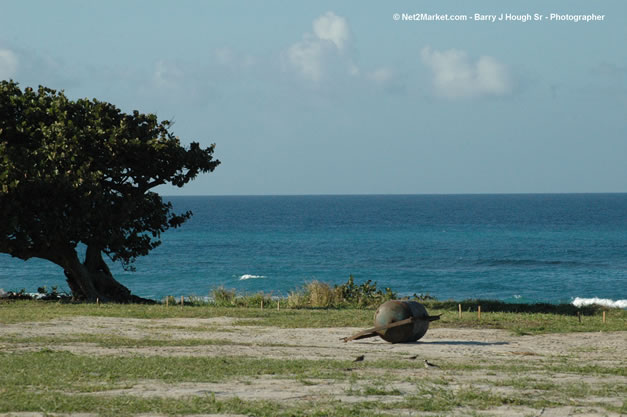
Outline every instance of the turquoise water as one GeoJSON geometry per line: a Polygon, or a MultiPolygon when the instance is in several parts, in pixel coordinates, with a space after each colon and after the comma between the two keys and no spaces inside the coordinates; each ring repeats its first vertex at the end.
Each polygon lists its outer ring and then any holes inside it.
{"type": "MultiPolygon", "coordinates": [[[[162,246],[136,262],[136,272],[127,272],[114,265],[113,270],[117,278],[137,295],[156,299],[169,295],[207,295],[211,288],[222,285],[244,292],[266,291],[280,296],[313,279],[342,284],[352,274],[358,283],[371,278],[382,287],[389,286],[401,294],[428,293],[441,299],[489,298],[511,301],[571,302],[575,297],[627,300],[627,194],[562,194],[557,195],[458,195],[177,197],[168,198],[178,211],[192,209],[195,216],[180,229],[165,232],[162,246]]],[[[30,292],[43,285],[67,289],[62,270],[49,262],[37,260],[25,262],[0,254],[0,288],[14,290],[25,288],[30,292]]]]}

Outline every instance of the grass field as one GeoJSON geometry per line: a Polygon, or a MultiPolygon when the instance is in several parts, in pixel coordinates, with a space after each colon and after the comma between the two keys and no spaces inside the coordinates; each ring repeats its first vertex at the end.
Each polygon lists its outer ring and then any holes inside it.
{"type": "MultiPolygon", "coordinates": [[[[284,308],[278,311],[275,304],[266,303],[264,309],[254,307],[219,307],[203,304],[190,305],[170,304],[168,308],[163,304],[148,305],[41,302],[28,300],[22,301],[0,302],[0,324],[4,324],[33,321],[42,321],[71,316],[120,317],[147,319],[228,317],[244,320],[255,317],[255,325],[275,326],[284,328],[351,327],[371,327],[375,308],[317,309],[313,308],[289,309],[284,308]]],[[[473,301],[462,302],[462,314],[460,319],[457,302],[423,301],[431,315],[442,314],[441,320],[431,323],[432,328],[443,327],[465,327],[505,329],[522,334],[609,331],[627,330],[627,311],[620,309],[585,308],[581,310],[569,305],[549,306],[549,312],[536,312],[534,306],[504,304],[491,301],[473,301]],[[477,313],[477,306],[482,306],[481,320],[477,313]],[[505,308],[520,310],[518,311],[501,311],[505,308]],[[601,322],[605,310],[606,323],[601,322]]]]}
{"type": "Polygon", "coordinates": [[[627,311],[606,310],[606,323],[602,323],[602,310],[595,310],[589,315],[551,313],[491,312],[484,302],[480,321],[474,304],[464,305],[461,320],[456,305],[428,305],[429,314],[443,314],[419,343],[391,345],[378,338],[344,344],[339,339],[372,324],[373,309],[271,309],[198,306],[64,304],[53,302],[21,301],[0,303],[0,416],[20,412],[107,415],[205,415],[306,416],[444,415],[538,415],[550,409],[554,414],[619,415],[627,413],[627,378],[626,369],[627,311]],[[422,358],[438,363],[440,368],[424,369],[422,358]],[[359,354],[366,356],[362,362],[352,362],[359,354]]]}

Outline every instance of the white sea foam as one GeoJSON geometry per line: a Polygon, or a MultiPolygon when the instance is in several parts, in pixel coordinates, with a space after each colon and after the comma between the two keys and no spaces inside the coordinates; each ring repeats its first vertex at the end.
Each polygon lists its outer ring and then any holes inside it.
{"type": "Polygon", "coordinates": [[[8,297],[8,293],[6,292],[1,288],[0,289],[0,298],[4,298],[8,297]]]}
{"type": "Polygon", "coordinates": [[[38,293],[28,293],[26,294],[35,299],[40,299],[46,296],[46,294],[45,293],[41,293],[37,292],[38,293]]]}
{"type": "Polygon", "coordinates": [[[239,280],[257,279],[266,278],[265,276],[259,275],[245,274],[241,276],[240,276],[239,280]]]}
{"type": "Polygon", "coordinates": [[[593,298],[582,298],[576,297],[572,303],[574,306],[579,307],[591,305],[598,305],[615,308],[623,308],[623,309],[627,308],[627,300],[616,300],[616,301],[609,299],[603,299],[595,297],[593,298]]]}

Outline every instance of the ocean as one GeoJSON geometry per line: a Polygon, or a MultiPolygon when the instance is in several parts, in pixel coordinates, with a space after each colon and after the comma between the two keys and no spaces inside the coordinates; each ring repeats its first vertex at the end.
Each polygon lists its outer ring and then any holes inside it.
{"type": "MultiPolygon", "coordinates": [[[[627,302],[627,194],[514,194],[510,195],[415,195],[233,196],[166,197],[178,211],[193,210],[194,216],[179,229],[170,230],[162,235],[163,244],[135,263],[136,272],[128,272],[114,264],[112,269],[117,279],[139,296],[160,299],[168,295],[207,296],[212,288],[223,286],[244,293],[264,292],[279,296],[301,288],[303,284],[315,280],[336,284],[344,283],[352,274],[357,284],[371,279],[381,288],[390,287],[401,295],[428,294],[437,298],[461,300],[471,298],[497,299],[509,302],[572,302],[577,299],[599,298],[627,302]]],[[[0,289],[34,291],[41,286],[67,288],[61,268],[47,261],[33,259],[26,262],[0,254],[0,289]]]]}

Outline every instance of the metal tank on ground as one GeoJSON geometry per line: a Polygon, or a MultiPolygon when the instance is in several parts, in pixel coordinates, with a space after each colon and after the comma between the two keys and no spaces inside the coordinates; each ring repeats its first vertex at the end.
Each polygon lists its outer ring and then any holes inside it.
{"type": "Polygon", "coordinates": [[[370,337],[379,336],[383,339],[391,343],[404,343],[417,341],[425,335],[429,327],[429,322],[438,320],[441,316],[430,316],[424,306],[416,301],[390,300],[381,305],[375,313],[374,322],[374,328],[368,329],[349,337],[342,339],[346,342],[370,337]]]}

